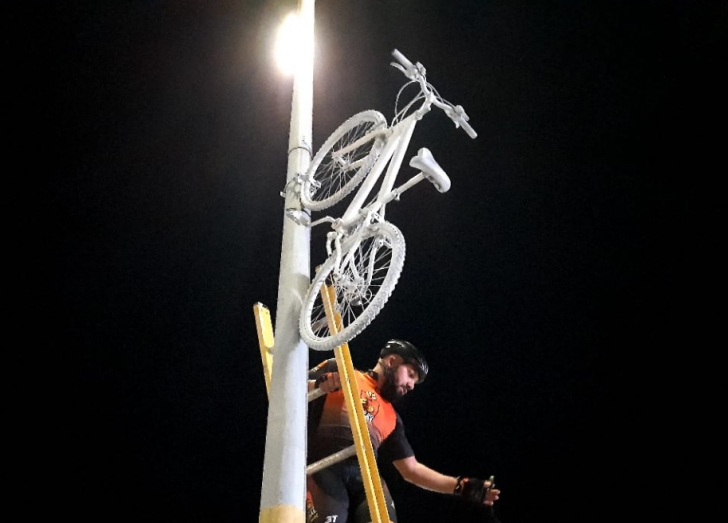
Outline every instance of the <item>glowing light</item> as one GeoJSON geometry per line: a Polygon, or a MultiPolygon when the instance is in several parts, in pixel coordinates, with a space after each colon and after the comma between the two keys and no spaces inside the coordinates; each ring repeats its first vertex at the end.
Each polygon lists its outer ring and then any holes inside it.
{"type": "Polygon", "coordinates": [[[313,58],[313,37],[305,29],[301,19],[298,15],[291,13],[285,18],[278,31],[275,48],[275,56],[279,69],[286,74],[290,75],[295,73],[297,67],[311,66],[313,58]]]}

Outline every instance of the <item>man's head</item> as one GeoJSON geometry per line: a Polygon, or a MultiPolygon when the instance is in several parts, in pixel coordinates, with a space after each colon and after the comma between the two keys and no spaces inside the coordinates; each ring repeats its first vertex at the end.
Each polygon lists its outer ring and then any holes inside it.
{"type": "Polygon", "coordinates": [[[422,383],[427,375],[429,368],[424,357],[413,344],[402,340],[389,340],[380,352],[380,358],[377,366],[382,377],[380,389],[381,396],[391,402],[399,400],[417,384],[422,383]]]}

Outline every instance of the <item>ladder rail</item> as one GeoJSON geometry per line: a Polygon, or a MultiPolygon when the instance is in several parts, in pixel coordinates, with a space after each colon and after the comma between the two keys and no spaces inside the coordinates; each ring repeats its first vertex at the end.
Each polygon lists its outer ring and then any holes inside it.
{"type": "Polygon", "coordinates": [[[269,309],[262,303],[258,302],[253,306],[260,351],[263,365],[265,384],[268,395],[270,395],[270,385],[273,362],[274,337],[271,318],[269,309]]]}
{"type": "MultiPolygon", "coordinates": [[[[261,356],[263,365],[264,378],[268,395],[270,394],[270,384],[272,371],[273,361],[274,337],[270,313],[269,309],[263,304],[259,302],[254,305],[254,312],[261,356]]],[[[319,389],[315,389],[308,393],[308,402],[312,401],[325,393],[319,389]]]]}
{"type": "MultiPolygon", "coordinates": [[[[361,405],[360,392],[348,345],[348,342],[334,349],[337,365],[354,441],[354,445],[333,454],[307,466],[305,474],[309,475],[356,455],[360,467],[372,523],[390,523],[382,485],[367,425],[361,405]]],[[[253,306],[266,387],[269,396],[274,354],[274,337],[270,312],[264,304],[258,302],[253,306]]],[[[341,317],[334,310],[331,302],[335,290],[329,286],[322,286],[321,292],[331,333],[338,332],[341,324],[341,317]]],[[[321,389],[315,389],[307,394],[309,402],[325,394],[321,389]]]]}
{"type": "MultiPolygon", "coordinates": [[[[368,428],[361,405],[360,392],[355,373],[348,344],[347,341],[334,349],[340,380],[354,439],[356,451],[364,485],[372,523],[389,523],[389,518],[386,503],[368,428]]],[[[335,297],[335,292],[332,286],[322,286],[321,293],[330,332],[335,335],[342,323],[340,315],[334,311],[332,301],[335,297]]]]}

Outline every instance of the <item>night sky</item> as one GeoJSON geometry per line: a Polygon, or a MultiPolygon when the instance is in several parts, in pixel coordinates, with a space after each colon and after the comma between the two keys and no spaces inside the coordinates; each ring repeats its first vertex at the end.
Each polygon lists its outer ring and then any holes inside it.
{"type": "MultiPolygon", "coordinates": [[[[718,314],[702,311],[719,238],[713,233],[721,215],[712,181],[725,172],[725,125],[726,3],[677,1],[321,0],[317,3],[314,111],[314,150],[349,115],[374,108],[392,120],[395,96],[405,77],[389,65],[392,48],[425,65],[429,79],[447,100],[463,106],[479,136],[472,140],[436,109],[417,128],[407,158],[426,145],[453,181],[446,195],[423,183],[389,206],[387,215],[404,233],[408,253],[399,283],[379,317],[350,344],[355,366],[371,368],[382,344],[393,336],[414,342],[429,358],[431,375],[399,409],[419,461],[450,475],[495,476],[503,496],[496,509],[503,523],[630,520],[621,495],[639,505],[654,464],[675,472],[680,459],[663,460],[655,448],[665,443],[681,363],[669,354],[691,350],[718,314]]],[[[296,1],[60,1],[42,10],[44,28],[28,45],[46,92],[37,99],[43,148],[24,160],[45,170],[42,258],[49,278],[37,309],[45,319],[29,334],[63,363],[62,382],[46,399],[51,411],[43,423],[52,462],[41,489],[60,496],[54,511],[75,521],[250,522],[258,519],[267,415],[267,400],[252,308],[257,301],[268,305],[275,317],[292,82],[281,76],[270,57],[276,27],[296,1]]],[[[400,523],[483,520],[484,513],[455,499],[414,488],[382,465],[397,503],[400,523]]],[[[313,244],[312,264],[320,263],[324,245],[313,244]]],[[[310,351],[310,366],[334,354],[310,351]]]]}

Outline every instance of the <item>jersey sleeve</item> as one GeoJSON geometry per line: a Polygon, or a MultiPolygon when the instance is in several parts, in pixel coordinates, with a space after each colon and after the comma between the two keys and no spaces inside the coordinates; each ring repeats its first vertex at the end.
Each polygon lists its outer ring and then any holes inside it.
{"type": "Polygon", "coordinates": [[[378,457],[383,460],[391,462],[409,457],[414,456],[414,452],[409,442],[406,437],[405,432],[404,425],[399,413],[397,413],[395,427],[393,431],[387,438],[383,440],[378,450],[378,457]]]}

